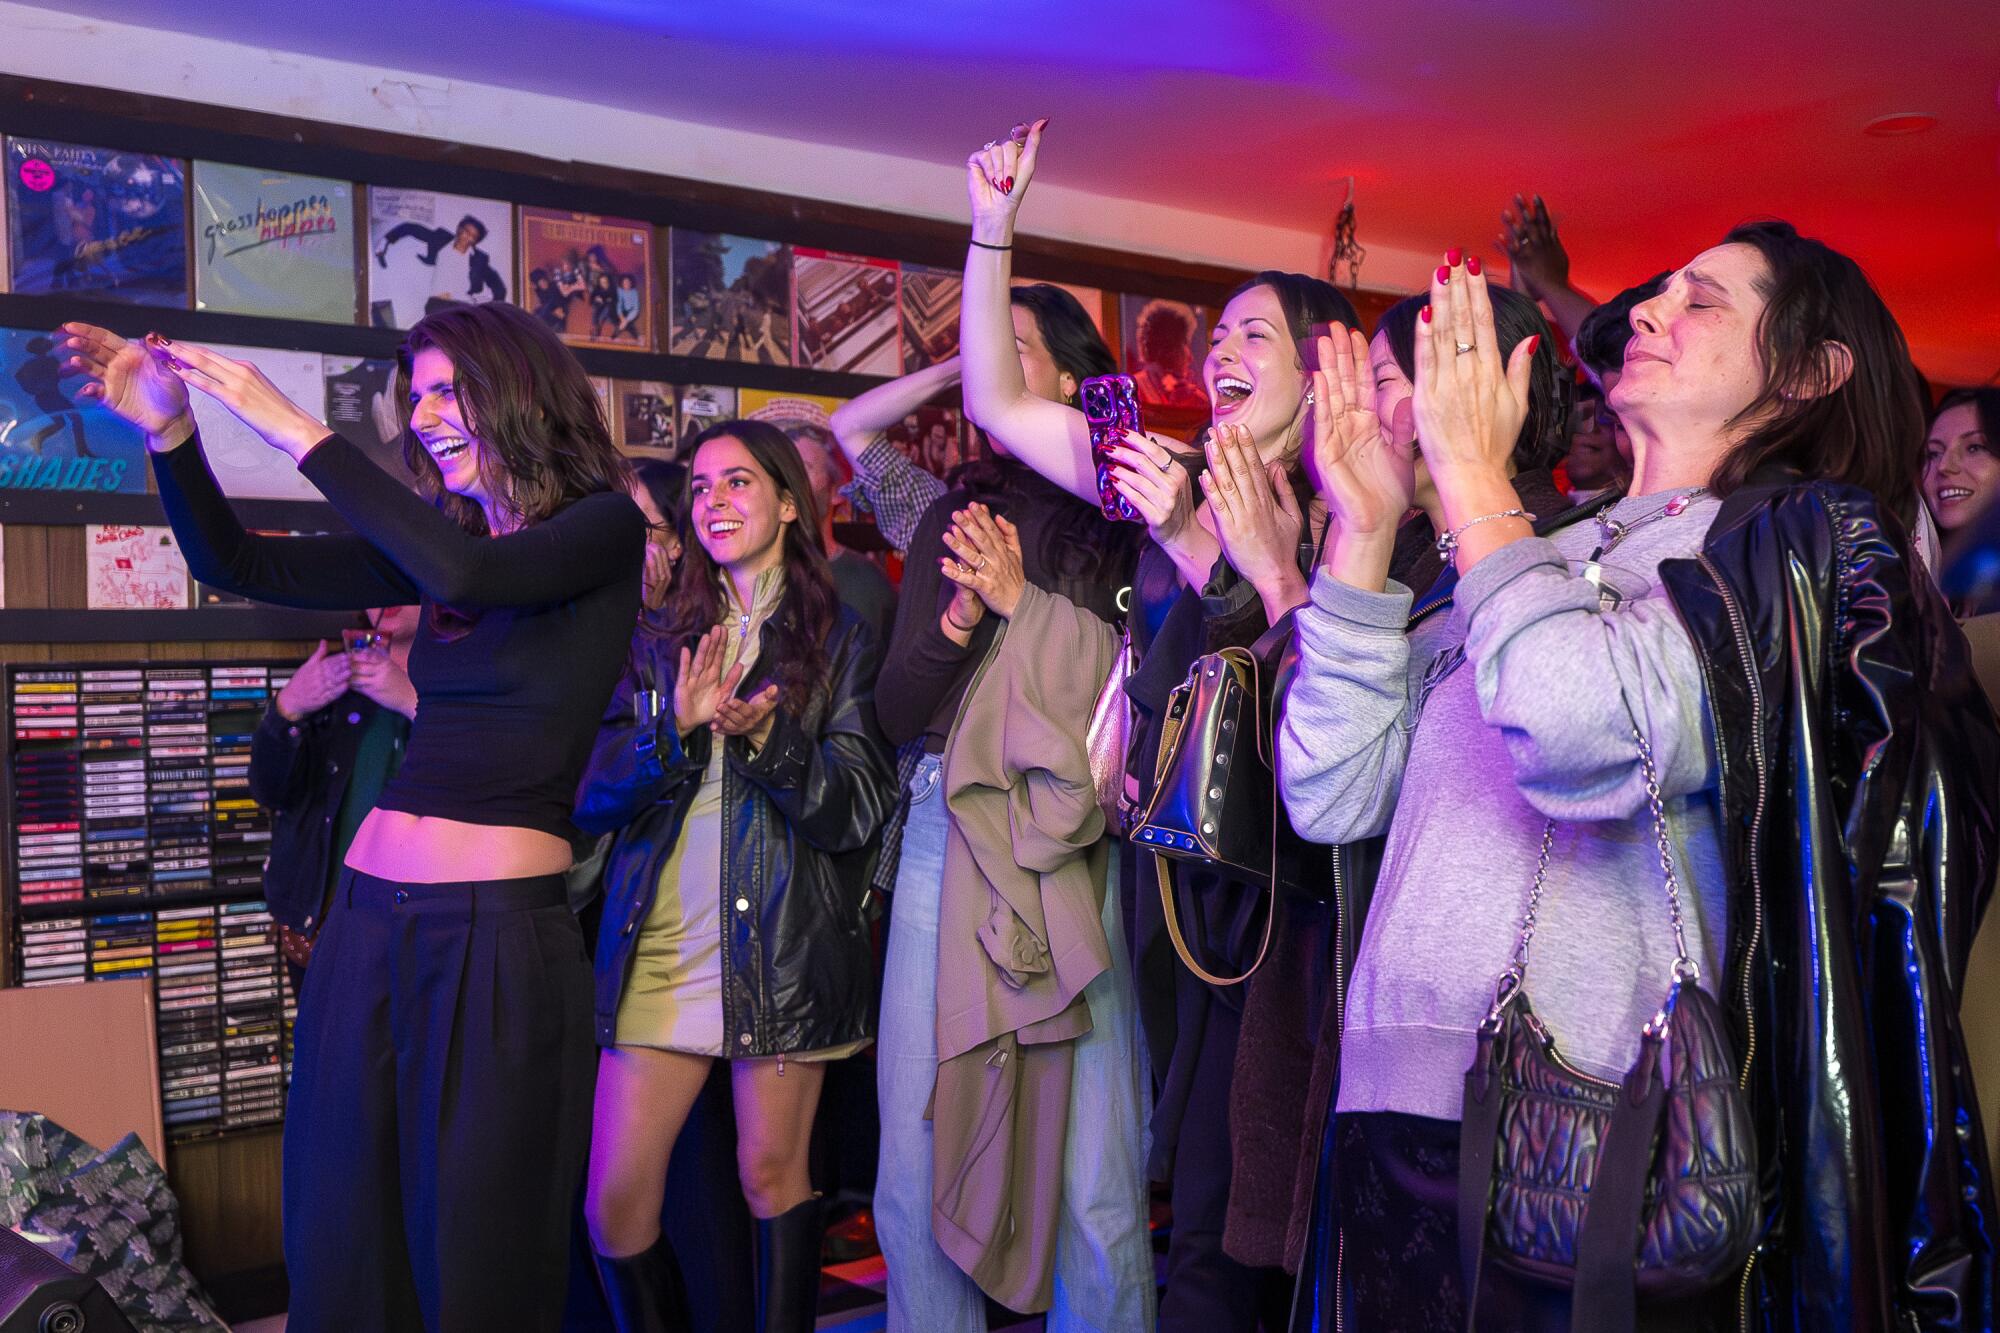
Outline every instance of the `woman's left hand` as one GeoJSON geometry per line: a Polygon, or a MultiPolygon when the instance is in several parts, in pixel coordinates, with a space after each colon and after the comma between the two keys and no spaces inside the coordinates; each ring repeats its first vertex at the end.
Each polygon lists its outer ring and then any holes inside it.
{"type": "Polygon", "coordinates": [[[1499,351],[1487,283],[1474,256],[1460,266],[1441,266],[1432,279],[1431,301],[1418,322],[1415,343],[1415,424],[1422,452],[1441,496],[1449,501],[1455,483],[1478,484],[1506,478],[1508,464],[1528,412],[1532,361],[1540,338],[1522,339],[1504,365],[1499,351]]]}
{"type": "Polygon", "coordinates": [[[718,704],[713,725],[720,734],[745,737],[755,749],[768,741],[773,726],[779,693],[778,685],[772,684],[747,699],[726,698],[718,704]]]}
{"type": "Polygon", "coordinates": [[[976,593],[989,610],[1004,618],[1012,616],[1026,583],[1018,531],[1004,516],[994,516],[984,504],[974,503],[954,514],[954,526],[944,534],[944,541],[957,558],[943,561],[943,573],[955,583],[976,593]]]}
{"type": "Polygon", "coordinates": [[[298,461],[331,433],[326,425],[287,398],[257,367],[187,343],[172,342],[162,338],[157,341],[174,373],[189,386],[216,399],[268,443],[298,461]]]}
{"type": "Polygon", "coordinates": [[[1305,599],[1305,583],[1297,568],[1297,550],[1305,519],[1282,463],[1262,464],[1248,431],[1238,424],[1221,424],[1211,431],[1207,447],[1208,468],[1200,478],[1215,524],[1215,533],[1231,566],[1256,588],[1268,606],[1277,602],[1287,607],[1305,599]]]}

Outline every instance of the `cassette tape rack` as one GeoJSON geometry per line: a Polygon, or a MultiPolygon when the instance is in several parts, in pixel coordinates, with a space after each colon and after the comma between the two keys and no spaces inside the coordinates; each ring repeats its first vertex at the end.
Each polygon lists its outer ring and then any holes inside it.
{"type": "Polygon", "coordinates": [[[289,679],[292,663],[217,662],[17,664],[7,668],[8,801],[7,892],[17,984],[43,987],[151,975],[156,987],[158,1057],[167,1134],[177,1140],[279,1122],[289,1079],[294,1001],[260,883],[271,827],[247,786],[251,738],[270,696],[289,679]]]}

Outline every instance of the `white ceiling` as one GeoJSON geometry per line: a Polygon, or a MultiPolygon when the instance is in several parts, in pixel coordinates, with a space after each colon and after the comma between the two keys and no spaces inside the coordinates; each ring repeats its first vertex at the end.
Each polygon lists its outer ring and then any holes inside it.
{"type": "Polygon", "coordinates": [[[1993,0],[1929,0],[1890,7],[1862,0],[1683,0],[1667,5],[1581,0],[1471,0],[1311,5],[1280,0],[1172,0],[1120,5],[1097,0],[470,0],[421,6],[395,0],[297,6],[249,0],[35,0],[69,13],[571,97],[701,123],[951,163],[1016,118],[1052,116],[1046,178],[1083,189],[1288,227],[1323,230],[1349,174],[1359,182],[1360,241],[1427,252],[1462,243],[1491,254],[1497,208],[1518,189],[1542,191],[1559,214],[1580,285],[1600,296],[1682,260],[1746,216],[1782,215],[1860,258],[1899,314],[1928,373],[1953,382],[1983,382],[2000,369],[2000,10],[1993,0]],[[1912,138],[1869,138],[1861,129],[1873,117],[1909,110],[1938,116],[1937,128],[1912,138]]]}

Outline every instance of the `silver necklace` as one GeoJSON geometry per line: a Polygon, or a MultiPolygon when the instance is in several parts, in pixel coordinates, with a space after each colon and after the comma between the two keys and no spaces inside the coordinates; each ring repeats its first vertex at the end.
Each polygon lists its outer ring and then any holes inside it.
{"type": "Polygon", "coordinates": [[[1638,518],[1623,522],[1611,518],[1608,508],[1598,513],[1595,519],[1600,535],[1600,543],[1589,559],[1594,561],[1614,548],[1635,530],[1667,518],[1675,517],[1686,511],[1697,498],[1707,493],[1709,487],[1699,486],[1673,496],[1659,509],[1638,518]]]}

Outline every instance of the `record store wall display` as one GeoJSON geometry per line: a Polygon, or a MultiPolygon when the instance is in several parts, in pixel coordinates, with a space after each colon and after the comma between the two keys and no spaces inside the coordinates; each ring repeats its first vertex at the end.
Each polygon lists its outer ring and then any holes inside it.
{"type": "Polygon", "coordinates": [[[369,320],[377,328],[407,329],[428,313],[453,302],[481,303],[507,299],[514,279],[513,210],[508,203],[431,191],[374,187],[367,190],[369,220],[367,276],[369,320]]]}
{"type": "Polygon", "coordinates": [[[102,493],[144,494],[148,486],[143,439],[139,431],[96,403],[75,396],[81,381],[63,374],[53,335],[43,330],[0,328],[0,491],[60,491],[86,495],[102,493]]]}
{"type": "Polygon", "coordinates": [[[8,667],[8,876],[4,888],[16,979],[24,986],[55,986],[148,975],[155,981],[159,1070],[166,1126],[173,1139],[273,1123],[282,1118],[294,1001],[280,960],[273,921],[259,895],[270,822],[249,795],[250,738],[273,692],[289,678],[291,666],[254,662],[33,664],[8,667]]]}
{"type": "Polygon", "coordinates": [[[188,303],[186,162],[145,153],[11,136],[5,142],[5,217],[10,290],[25,293],[52,293],[149,305],[184,306],[188,303]]]}
{"type": "Polygon", "coordinates": [[[194,246],[195,306],[201,310],[325,322],[353,324],[357,315],[357,290],[354,191],[349,182],[197,160],[193,171],[195,206],[194,246]]]}
{"type": "Polygon", "coordinates": [[[606,218],[546,209],[520,209],[521,302],[573,346],[647,351],[653,348],[653,229],[647,222],[606,218]]]}

